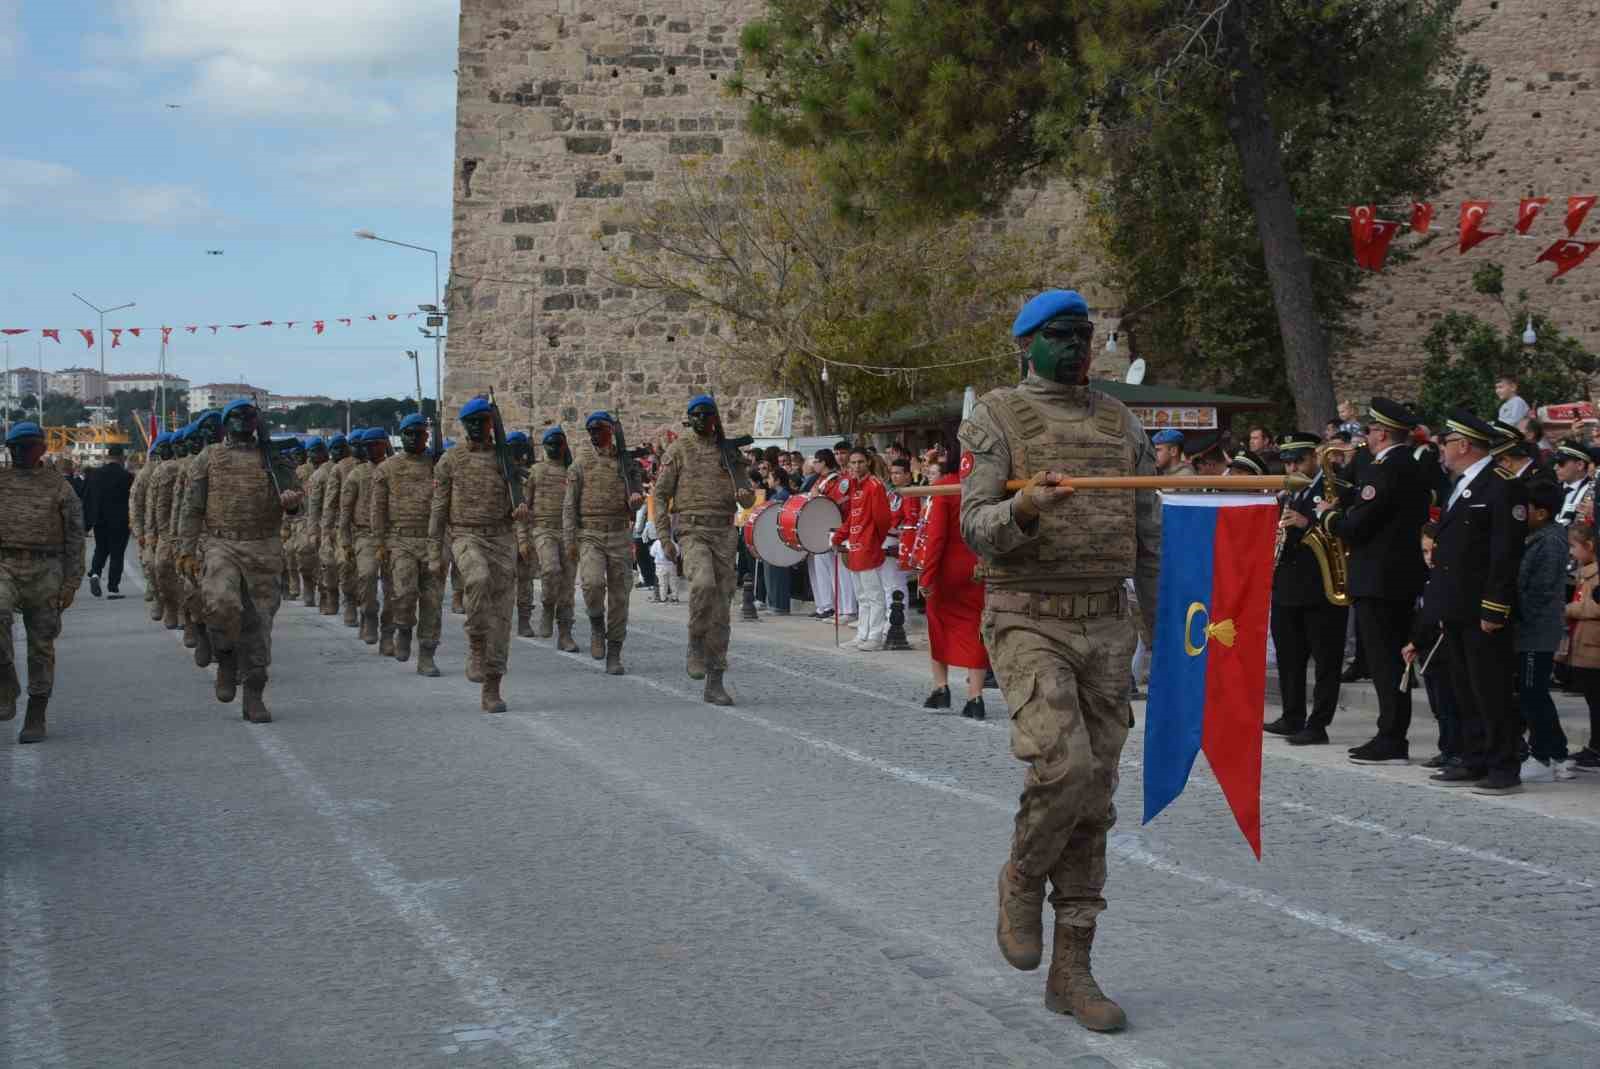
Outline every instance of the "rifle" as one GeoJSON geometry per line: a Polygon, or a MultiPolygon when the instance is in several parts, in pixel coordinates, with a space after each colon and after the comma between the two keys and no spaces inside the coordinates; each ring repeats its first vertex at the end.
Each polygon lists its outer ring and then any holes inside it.
{"type": "Polygon", "coordinates": [[[489,400],[496,461],[502,478],[508,489],[513,510],[523,505],[522,487],[516,475],[515,467],[500,411],[494,399],[492,387],[488,394],[489,400]]]}
{"type": "Polygon", "coordinates": [[[748,476],[740,451],[752,444],[754,440],[752,436],[747,435],[732,439],[725,437],[719,417],[717,425],[717,443],[724,466],[730,476],[736,492],[753,489],[748,476]]]}
{"type": "Polygon", "coordinates": [[[265,422],[258,413],[257,417],[256,438],[257,448],[261,458],[262,466],[266,471],[275,493],[281,496],[283,492],[274,467],[272,446],[265,422]]]}

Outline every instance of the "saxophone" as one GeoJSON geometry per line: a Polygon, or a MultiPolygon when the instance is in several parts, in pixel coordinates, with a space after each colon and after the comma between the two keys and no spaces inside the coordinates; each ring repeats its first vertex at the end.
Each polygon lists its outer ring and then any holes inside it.
{"type": "MultiPolygon", "coordinates": [[[[1348,564],[1349,550],[1343,541],[1333,536],[1320,526],[1314,525],[1307,529],[1302,543],[1310,549],[1316,560],[1321,574],[1325,596],[1332,605],[1343,607],[1352,603],[1349,591],[1348,564]]],[[[1342,444],[1318,447],[1317,456],[1324,480],[1323,499],[1336,499],[1338,489],[1348,488],[1350,484],[1335,475],[1339,454],[1353,454],[1359,446],[1342,444]],[[1331,491],[1335,498],[1328,497],[1331,491]]]]}

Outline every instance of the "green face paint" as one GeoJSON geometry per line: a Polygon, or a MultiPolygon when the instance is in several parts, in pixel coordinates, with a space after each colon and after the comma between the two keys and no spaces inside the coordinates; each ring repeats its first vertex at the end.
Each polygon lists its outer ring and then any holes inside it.
{"type": "Polygon", "coordinates": [[[1093,324],[1086,319],[1075,317],[1061,317],[1044,324],[1034,336],[1027,353],[1029,362],[1040,377],[1063,384],[1074,385],[1082,383],[1085,379],[1090,359],[1090,345],[1093,334],[1093,324]]]}

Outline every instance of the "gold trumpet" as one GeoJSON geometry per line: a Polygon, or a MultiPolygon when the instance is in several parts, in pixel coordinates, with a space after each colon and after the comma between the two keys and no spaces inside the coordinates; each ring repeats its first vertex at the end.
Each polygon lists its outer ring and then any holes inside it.
{"type": "MultiPolygon", "coordinates": [[[[1350,605],[1348,565],[1349,550],[1346,544],[1319,525],[1312,525],[1307,531],[1302,541],[1313,553],[1320,571],[1325,595],[1331,604],[1342,607],[1350,605]]],[[[1365,445],[1364,441],[1348,443],[1343,442],[1319,446],[1315,452],[1325,482],[1321,499],[1336,502],[1339,490],[1348,489],[1352,484],[1336,476],[1336,469],[1340,456],[1352,455],[1365,445]]]]}

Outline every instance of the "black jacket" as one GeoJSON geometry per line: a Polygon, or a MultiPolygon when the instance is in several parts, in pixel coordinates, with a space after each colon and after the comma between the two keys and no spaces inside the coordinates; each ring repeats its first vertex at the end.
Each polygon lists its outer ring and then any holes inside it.
{"type": "MultiPolygon", "coordinates": [[[[1286,532],[1273,577],[1272,604],[1288,607],[1306,607],[1327,604],[1320,568],[1311,549],[1304,544],[1304,539],[1310,528],[1289,527],[1286,532]]],[[[1284,509],[1300,513],[1312,522],[1316,522],[1315,503],[1322,491],[1323,481],[1320,475],[1313,484],[1292,494],[1284,509]]]]}
{"type": "Polygon", "coordinates": [[[1445,510],[1440,520],[1434,551],[1434,580],[1439,586],[1439,616],[1444,622],[1461,624],[1480,621],[1509,624],[1515,604],[1519,570],[1526,532],[1527,491],[1525,482],[1507,474],[1491,463],[1463,490],[1453,506],[1445,510]]]}
{"type": "Polygon", "coordinates": [[[1420,546],[1420,528],[1427,520],[1431,495],[1408,448],[1398,445],[1357,468],[1356,482],[1343,493],[1338,506],[1323,515],[1323,528],[1346,543],[1350,550],[1349,583],[1352,597],[1413,602],[1421,591],[1427,577],[1420,546]]]}
{"type": "Polygon", "coordinates": [[[129,531],[129,499],[133,476],[123,465],[109,463],[91,471],[85,480],[86,487],[84,499],[85,527],[111,531],[129,531]]]}

